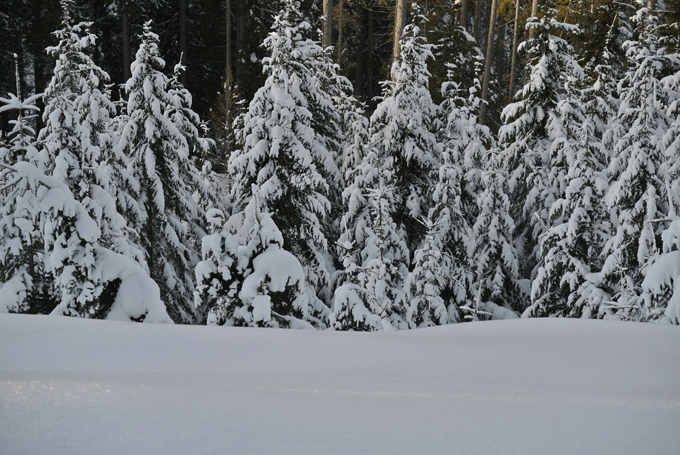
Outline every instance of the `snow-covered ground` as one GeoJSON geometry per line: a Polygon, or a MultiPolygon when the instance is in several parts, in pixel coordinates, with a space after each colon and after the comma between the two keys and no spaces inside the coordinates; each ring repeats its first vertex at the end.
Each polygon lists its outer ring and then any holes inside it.
{"type": "Polygon", "coordinates": [[[617,322],[569,320],[524,320],[484,322],[391,333],[359,333],[157,325],[84,320],[60,317],[0,314],[0,454],[165,454],[496,454],[680,454],[680,331],[677,327],[617,322]]]}

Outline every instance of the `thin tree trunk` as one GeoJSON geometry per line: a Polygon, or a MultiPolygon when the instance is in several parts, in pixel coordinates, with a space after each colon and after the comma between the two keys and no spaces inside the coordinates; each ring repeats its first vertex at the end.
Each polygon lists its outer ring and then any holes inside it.
{"type": "Polygon", "coordinates": [[[232,70],[231,66],[232,58],[232,48],[231,27],[231,0],[226,0],[226,9],[225,13],[226,29],[226,48],[225,75],[225,81],[232,81],[232,70]]]}
{"type": "Polygon", "coordinates": [[[497,6],[497,0],[492,0],[491,10],[489,20],[489,31],[487,39],[487,44],[485,66],[481,97],[483,101],[480,107],[480,115],[479,120],[480,124],[484,125],[486,121],[487,106],[489,97],[488,98],[489,81],[491,74],[491,68],[493,57],[493,40],[495,31],[495,27],[497,6]]]}
{"type": "Polygon", "coordinates": [[[481,26],[482,4],[482,0],[475,0],[474,23],[474,32],[473,30],[475,41],[481,46],[481,26]]]}
{"type": "Polygon", "coordinates": [[[372,102],[373,96],[373,70],[374,41],[373,18],[373,12],[370,8],[368,11],[368,40],[367,47],[368,45],[367,54],[367,73],[366,71],[367,88],[366,95],[368,100],[369,106],[372,102]]]}
{"type": "Polygon", "coordinates": [[[324,49],[331,45],[332,41],[332,20],[333,4],[333,0],[323,0],[323,14],[325,17],[324,29],[323,34],[322,45],[324,49]]]}
{"type": "Polygon", "coordinates": [[[337,63],[340,64],[342,56],[343,36],[343,25],[344,27],[343,20],[343,0],[339,0],[338,5],[339,9],[338,24],[338,28],[337,59],[337,63]]]}
{"type": "Polygon", "coordinates": [[[406,12],[406,0],[395,0],[395,18],[393,36],[393,56],[392,60],[397,61],[399,56],[400,50],[400,41],[405,24],[406,12]]]}
{"type": "Polygon", "coordinates": [[[461,2],[460,19],[460,26],[467,31],[468,24],[469,6],[469,0],[462,0],[461,2]]]}
{"type": "MultiPolygon", "coordinates": [[[[491,2],[487,1],[485,6],[486,6],[484,14],[485,14],[484,18],[481,21],[490,20],[491,16],[491,6],[492,8],[491,2]]],[[[482,49],[486,49],[487,47],[488,36],[482,36],[485,40],[482,44],[482,49]]]]}
{"type": "Polygon", "coordinates": [[[246,76],[244,73],[244,65],[241,61],[241,57],[244,52],[245,23],[246,15],[245,0],[238,0],[237,3],[236,36],[236,50],[237,52],[236,63],[237,72],[236,85],[243,86],[243,81],[246,76]]]}
{"type": "Polygon", "coordinates": [[[123,78],[125,82],[131,77],[130,68],[131,63],[130,56],[130,38],[129,15],[128,3],[127,0],[121,0],[122,7],[121,10],[122,27],[123,65],[123,78]]]}
{"type": "Polygon", "coordinates": [[[520,0],[515,0],[515,12],[513,36],[513,41],[511,63],[511,70],[510,74],[508,99],[511,103],[514,97],[515,87],[515,81],[517,73],[517,52],[519,41],[519,32],[520,0]]]}
{"type": "MultiPolygon", "coordinates": [[[[495,72],[499,82],[499,87],[503,87],[504,77],[507,73],[505,69],[506,62],[505,45],[506,32],[507,28],[507,23],[500,24],[502,19],[499,15],[498,20],[496,39],[495,72]]],[[[494,120],[498,119],[494,115],[494,120]]]]}
{"type": "MultiPolygon", "coordinates": [[[[537,17],[538,13],[538,0],[532,0],[531,18],[532,17],[537,17]]],[[[533,39],[535,36],[535,29],[532,28],[529,32],[529,39],[533,39]]]]}
{"type": "MultiPolygon", "coordinates": [[[[179,7],[180,37],[179,35],[180,47],[181,63],[186,66],[187,57],[186,46],[186,0],[179,0],[179,7]]],[[[182,85],[186,86],[186,71],[182,71],[180,75],[180,81],[182,85]]]]}

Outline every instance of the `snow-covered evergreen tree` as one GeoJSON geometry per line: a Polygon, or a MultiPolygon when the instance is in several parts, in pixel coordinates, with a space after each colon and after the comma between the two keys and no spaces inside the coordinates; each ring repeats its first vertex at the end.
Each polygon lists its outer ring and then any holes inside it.
{"type": "Polygon", "coordinates": [[[516,250],[512,242],[514,224],[510,214],[510,200],[504,189],[507,179],[507,172],[499,165],[500,157],[497,151],[491,150],[487,155],[487,168],[482,174],[484,190],[479,197],[480,212],[473,229],[475,242],[473,254],[476,280],[474,289],[478,303],[483,305],[482,310],[496,313],[496,306],[515,311],[524,311],[525,297],[519,281],[519,267],[516,250]]]}
{"type": "Polygon", "coordinates": [[[244,210],[233,215],[225,222],[223,212],[217,209],[209,210],[208,215],[213,228],[213,233],[203,238],[203,259],[196,268],[197,282],[196,305],[201,313],[208,313],[207,324],[214,325],[272,327],[300,327],[309,324],[303,321],[309,319],[306,286],[302,265],[292,254],[282,249],[283,237],[269,214],[261,212],[258,198],[254,196],[244,210]]]}
{"type": "Polygon", "coordinates": [[[193,305],[194,279],[194,268],[199,259],[198,252],[192,249],[193,244],[187,224],[197,218],[196,204],[192,197],[193,188],[187,188],[188,178],[185,173],[195,171],[189,159],[189,146],[185,136],[165,113],[172,106],[176,106],[177,98],[168,93],[168,78],[161,72],[165,64],[159,55],[158,36],[151,31],[151,24],[147,22],[141,37],[142,42],[132,65],[132,75],[125,86],[129,96],[127,107],[128,120],[120,137],[119,146],[129,160],[127,175],[126,190],[134,196],[138,203],[138,212],[131,214],[127,221],[138,231],[151,277],[160,287],[162,298],[167,306],[169,315],[177,322],[189,323],[194,321],[196,317],[193,305]]]}
{"type": "Polygon", "coordinates": [[[36,134],[31,124],[33,119],[40,110],[35,104],[42,94],[33,95],[23,101],[20,97],[21,92],[18,61],[16,67],[16,95],[9,93],[7,98],[0,98],[0,112],[14,113],[17,117],[9,122],[12,128],[7,137],[7,147],[0,146],[0,200],[4,201],[0,209],[0,285],[4,288],[0,292],[8,296],[0,310],[21,313],[49,313],[57,303],[52,274],[45,268],[44,239],[41,232],[42,220],[41,214],[35,210],[33,203],[36,196],[34,188],[15,178],[13,166],[19,162],[25,161],[44,168],[45,159],[36,148],[36,134]]]}
{"type": "Polygon", "coordinates": [[[415,24],[410,24],[405,27],[400,44],[400,56],[391,69],[392,80],[384,82],[384,92],[383,99],[371,117],[370,133],[371,143],[378,147],[382,166],[390,177],[384,184],[394,190],[395,201],[390,213],[411,252],[419,246],[425,232],[419,220],[427,215],[431,205],[430,200],[440,162],[441,148],[433,131],[438,117],[438,107],[432,100],[428,87],[429,75],[426,60],[433,57],[431,49],[415,24]]]}
{"type": "Polygon", "coordinates": [[[284,238],[283,249],[293,254],[304,267],[310,306],[308,313],[315,325],[324,325],[329,312],[328,307],[320,300],[327,294],[330,276],[326,264],[328,245],[323,225],[330,210],[328,178],[338,174],[334,158],[327,148],[328,140],[316,127],[326,119],[313,118],[313,114],[321,114],[330,99],[319,90],[313,71],[320,51],[319,44],[306,38],[311,26],[301,19],[298,0],[287,0],[282,11],[275,19],[271,34],[263,43],[270,55],[264,61],[264,69],[268,76],[264,86],[258,90],[242,120],[244,126],[239,136],[244,148],[231,157],[229,169],[234,181],[232,192],[237,212],[242,210],[257,196],[263,212],[270,213],[284,238]]]}
{"type": "Polygon", "coordinates": [[[666,109],[674,97],[659,80],[663,71],[669,68],[677,68],[677,57],[667,55],[664,48],[658,46],[656,17],[648,8],[641,8],[634,17],[640,31],[638,39],[626,43],[627,54],[630,62],[630,69],[621,85],[623,94],[617,120],[623,127],[625,133],[617,142],[614,152],[620,162],[626,165],[611,184],[607,199],[610,209],[615,213],[618,226],[616,233],[607,244],[605,250],[607,258],[603,268],[604,283],[617,292],[616,305],[619,309],[619,316],[627,319],[644,320],[657,318],[660,313],[648,306],[648,301],[640,297],[645,270],[660,252],[661,220],[665,220],[670,210],[669,201],[677,200],[670,183],[670,178],[664,165],[663,138],[671,122],[666,113],[666,109]]]}
{"type": "Polygon", "coordinates": [[[385,186],[383,172],[379,167],[380,160],[373,149],[364,159],[354,175],[354,182],[343,194],[348,203],[349,210],[343,218],[343,233],[339,241],[343,253],[344,283],[336,289],[330,325],[337,330],[388,330],[409,328],[406,296],[403,290],[405,279],[408,273],[408,249],[390,215],[395,198],[393,189],[385,186]]]}
{"type": "Polygon", "coordinates": [[[525,55],[527,65],[530,69],[528,80],[515,96],[516,101],[505,107],[502,114],[503,125],[499,132],[499,144],[503,158],[503,166],[509,173],[509,194],[512,200],[511,213],[515,221],[516,244],[521,256],[521,274],[526,278],[530,277],[539,257],[538,238],[548,224],[548,213],[554,199],[554,189],[547,186],[547,175],[551,168],[549,126],[551,115],[564,95],[564,76],[574,64],[573,49],[561,35],[574,33],[579,27],[555,21],[554,14],[548,14],[539,20],[531,19],[527,22],[527,28],[535,30],[535,37],[520,44],[519,51],[525,55]]]}
{"type": "Polygon", "coordinates": [[[80,203],[84,205],[101,230],[100,244],[134,260],[145,266],[143,257],[137,246],[136,234],[126,226],[125,220],[119,213],[119,208],[134,204],[130,196],[122,191],[119,184],[124,172],[125,161],[123,156],[117,154],[110,131],[110,117],[114,111],[113,104],[99,86],[109,80],[108,75],[92,61],[87,53],[94,47],[96,37],[88,31],[91,23],[70,24],[69,2],[64,2],[64,17],[63,28],[54,33],[59,41],[57,46],[48,48],[48,53],[56,58],[54,74],[45,91],[45,111],[43,115],[45,127],[40,133],[41,145],[45,147],[47,162],[47,172],[65,183],[80,203]]]}
{"type": "MultiPolygon", "coordinates": [[[[456,221],[443,219],[435,224],[431,216],[423,220],[426,227],[426,233],[422,246],[414,252],[413,270],[409,273],[406,284],[406,288],[409,304],[407,319],[415,327],[425,327],[458,322],[457,304],[460,302],[459,295],[465,296],[467,289],[467,281],[461,282],[458,277],[452,275],[451,267],[455,264],[452,257],[444,251],[441,229],[448,223],[456,221]],[[446,290],[453,295],[451,299],[445,299],[446,290]]],[[[466,262],[463,266],[469,266],[466,262]]]]}
{"type": "MultiPolygon", "coordinates": [[[[44,237],[44,249],[50,253],[44,265],[47,272],[54,276],[54,285],[58,293],[58,304],[50,314],[92,318],[104,318],[153,322],[171,322],[160,299],[159,289],[135,261],[98,245],[100,232],[95,221],[90,217],[86,208],[76,200],[67,185],[57,178],[48,176],[29,162],[23,161],[5,168],[8,172],[8,180],[2,190],[8,192],[20,206],[17,217],[13,221],[26,237],[36,234],[30,227],[32,222],[28,217],[48,219],[44,226],[44,231],[36,233],[44,237]]],[[[2,287],[0,294],[0,311],[21,311],[35,285],[27,271],[19,269],[2,287]]]]}
{"type": "Polygon", "coordinates": [[[581,104],[582,98],[576,89],[569,88],[566,98],[558,104],[557,113],[551,123],[551,135],[554,139],[551,147],[552,161],[551,178],[565,181],[566,189],[550,207],[549,228],[542,241],[542,262],[532,286],[532,305],[524,312],[523,316],[597,317],[599,309],[596,304],[595,294],[601,293],[586,279],[601,268],[600,254],[608,235],[608,213],[604,204],[607,183],[604,171],[606,153],[599,137],[602,121],[601,100],[597,95],[598,87],[587,90],[585,108],[581,104]]]}
{"type": "Polygon", "coordinates": [[[190,158],[188,162],[183,160],[183,165],[179,167],[179,175],[187,189],[192,193],[191,218],[187,220],[190,236],[197,249],[201,240],[207,233],[208,229],[206,211],[212,208],[223,208],[220,199],[220,188],[215,175],[211,171],[211,164],[207,158],[210,148],[215,145],[212,140],[205,137],[200,117],[192,109],[192,97],[190,93],[180,82],[180,74],[187,69],[180,63],[175,66],[173,76],[169,81],[169,88],[168,93],[174,102],[166,107],[165,115],[176,127],[183,136],[187,144],[190,158]]]}

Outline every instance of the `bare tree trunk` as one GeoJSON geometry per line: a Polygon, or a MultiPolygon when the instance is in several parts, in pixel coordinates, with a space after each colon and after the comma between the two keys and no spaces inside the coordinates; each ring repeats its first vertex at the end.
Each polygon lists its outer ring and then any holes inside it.
{"type": "MultiPolygon", "coordinates": [[[[180,37],[179,35],[180,47],[181,63],[186,66],[187,57],[186,46],[186,0],[179,0],[179,13],[180,37]]],[[[186,86],[186,71],[182,71],[180,75],[180,81],[182,85],[186,86]]]]}
{"type": "Polygon", "coordinates": [[[367,84],[367,89],[366,94],[369,106],[372,101],[373,97],[373,70],[374,41],[373,18],[373,12],[370,8],[368,11],[368,38],[367,47],[368,45],[367,54],[367,70],[366,74],[367,84]]]}
{"type": "Polygon", "coordinates": [[[225,76],[225,81],[232,81],[232,70],[231,66],[232,58],[232,54],[231,19],[231,0],[226,0],[226,6],[225,17],[226,25],[226,35],[225,76]]]}
{"type": "Polygon", "coordinates": [[[482,0],[475,0],[474,23],[474,30],[473,32],[475,40],[481,46],[481,27],[482,5],[482,0]]]}
{"type": "Polygon", "coordinates": [[[131,63],[130,56],[130,36],[128,3],[127,0],[121,0],[121,15],[122,25],[123,69],[123,78],[125,82],[131,77],[130,68],[131,63]]]}
{"type": "Polygon", "coordinates": [[[406,0],[395,0],[396,5],[395,14],[395,18],[393,36],[393,61],[397,61],[399,56],[400,50],[400,44],[399,44],[405,24],[406,12],[406,0]]]}
{"type": "Polygon", "coordinates": [[[491,10],[489,20],[489,31],[487,39],[487,44],[485,66],[481,97],[483,102],[481,103],[479,120],[480,124],[484,125],[486,120],[488,98],[489,81],[491,74],[491,68],[493,57],[493,40],[495,31],[495,27],[497,6],[497,0],[492,0],[491,10]]]}
{"type": "Polygon", "coordinates": [[[519,32],[520,0],[515,0],[515,12],[513,36],[512,54],[511,61],[511,68],[509,84],[508,101],[511,103],[514,97],[515,87],[515,81],[517,73],[517,52],[519,41],[519,32]]]}
{"type": "MultiPolygon", "coordinates": [[[[532,17],[537,17],[538,13],[538,0],[532,0],[531,18],[532,17]]],[[[533,39],[535,36],[535,29],[532,28],[529,32],[529,39],[533,39]]]]}
{"type": "MultiPolygon", "coordinates": [[[[504,87],[503,83],[505,79],[504,77],[507,72],[505,68],[506,63],[505,44],[506,33],[507,27],[507,23],[501,23],[502,17],[498,16],[498,21],[496,39],[495,72],[499,82],[499,87],[504,87]]],[[[495,116],[493,120],[497,120],[495,116]]]]}
{"type": "Polygon", "coordinates": [[[325,17],[324,27],[323,34],[322,45],[324,49],[331,45],[332,41],[332,20],[333,4],[333,0],[323,0],[323,14],[325,17]]]}
{"type": "Polygon", "coordinates": [[[241,62],[241,57],[244,52],[245,23],[246,15],[245,0],[237,0],[237,4],[236,35],[237,64],[236,83],[238,86],[242,86],[243,81],[246,75],[244,74],[243,65],[241,62]]]}
{"type": "MultiPolygon", "coordinates": [[[[491,2],[487,1],[486,2],[486,6],[484,19],[483,17],[482,22],[485,20],[490,20],[491,16],[491,6],[492,8],[491,2]]],[[[482,45],[482,49],[486,49],[487,45],[488,37],[483,35],[482,38],[486,39],[485,40],[481,45],[482,45]]]]}
{"type": "Polygon", "coordinates": [[[342,56],[343,36],[343,25],[344,27],[343,20],[343,0],[339,0],[338,7],[339,5],[338,28],[337,59],[337,63],[340,64],[342,56]]]}
{"type": "Polygon", "coordinates": [[[468,24],[469,6],[469,0],[462,0],[461,2],[460,19],[460,26],[467,31],[468,24]]]}

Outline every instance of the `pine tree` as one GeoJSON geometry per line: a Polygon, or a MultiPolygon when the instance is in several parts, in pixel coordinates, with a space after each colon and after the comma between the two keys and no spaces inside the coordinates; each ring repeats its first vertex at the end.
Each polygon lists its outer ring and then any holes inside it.
{"type": "Polygon", "coordinates": [[[618,141],[614,151],[620,162],[627,163],[616,180],[611,183],[607,199],[609,207],[616,215],[618,222],[618,229],[605,248],[607,258],[603,268],[603,281],[617,292],[616,301],[620,317],[636,320],[654,319],[658,313],[650,309],[644,299],[639,298],[645,269],[660,252],[659,237],[661,233],[658,221],[665,219],[669,209],[669,177],[663,165],[662,139],[670,123],[665,111],[670,102],[668,90],[663,87],[659,80],[661,72],[675,63],[666,55],[663,48],[658,48],[657,19],[648,8],[641,8],[634,19],[640,30],[638,39],[627,42],[627,54],[630,61],[630,69],[621,85],[624,89],[617,120],[626,132],[618,141]]]}
{"type": "Polygon", "coordinates": [[[308,304],[302,265],[292,254],[282,249],[283,237],[269,214],[262,213],[258,198],[254,196],[243,211],[237,213],[225,221],[223,213],[217,209],[212,209],[208,212],[213,228],[213,233],[203,238],[203,261],[199,263],[196,269],[197,278],[196,305],[201,313],[208,313],[207,324],[214,325],[272,327],[299,327],[305,325],[304,319],[308,319],[308,304]]]}
{"type": "Polygon", "coordinates": [[[540,255],[538,239],[548,221],[548,211],[553,200],[549,200],[551,189],[546,187],[547,175],[551,168],[550,153],[549,121],[564,93],[564,83],[563,76],[574,63],[573,50],[566,40],[558,35],[574,33],[578,28],[573,25],[558,22],[548,14],[539,20],[530,20],[526,27],[535,30],[535,37],[520,44],[519,51],[525,55],[530,74],[525,84],[516,95],[517,101],[506,106],[502,114],[503,125],[499,132],[499,146],[502,152],[503,166],[509,173],[509,192],[512,202],[511,213],[515,221],[516,243],[522,257],[521,266],[521,275],[529,279],[540,255]]]}
{"type": "Polygon", "coordinates": [[[372,149],[362,162],[354,176],[354,183],[343,193],[350,209],[343,218],[344,231],[339,241],[343,249],[344,283],[336,289],[330,325],[337,330],[353,330],[366,331],[404,329],[409,327],[406,297],[403,290],[405,279],[408,273],[408,250],[390,214],[395,198],[393,189],[385,186],[378,154],[372,149]]]}
{"type": "MultiPolygon", "coordinates": [[[[100,232],[95,221],[89,216],[86,208],[76,200],[68,187],[57,178],[48,176],[29,162],[23,161],[4,169],[8,171],[8,180],[4,188],[17,203],[19,216],[14,221],[25,236],[34,235],[27,228],[32,223],[25,215],[40,219],[50,218],[39,235],[43,235],[45,251],[49,253],[45,263],[46,270],[54,277],[54,285],[58,293],[58,304],[50,314],[89,318],[108,318],[152,322],[171,322],[160,299],[159,290],[137,263],[98,244],[100,232]]],[[[0,311],[21,311],[35,284],[25,270],[15,270],[15,274],[3,287],[0,296],[0,311]]]]}
{"type": "Polygon", "coordinates": [[[198,242],[206,235],[208,228],[206,217],[206,212],[211,208],[221,208],[219,184],[211,170],[211,164],[208,158],[209,151],[214,145],[214,141],[204,137],[204,127],[198,115],[192,109],[192,96],[186,88],[180,82],[181,74],[187,69],[180,63],[175,66],[173,76],[169,81],[169,88],[168,93],[174,102],[166,107],[165,115],[183,136],[188,148],[189,160],[183,158],[178,170],[181,180],[192,195],[190,201],[190,217],[188,221],[189,233],[192,243],[197,246],[193,249],[198,249],[198,242]]]}
{"type": "Polygon", "coordinates": [[[324,258],[328,250],[328,240],[324,232],[323,224],[330,210],[328,177],[336,173],[335,161],[326,146],[329,141],[314,128],[324,119],[313,119],[313,112],[318,114],[320,107],[327,106],[328,96],[315,89],[317,82],[313,74],[315,59],[320,53],[319,44],[304,37],[310,30],[309,24],[301,20],[298,1],[288,0],[272,27],[272,34],[263,42],[270,55],[264,61],[267,78],[264,86],[258,90],[242,120],[243,128],[239,135],[244,148],[230,158],[229,171],[234,181],[232,192],[237,212],[242,210],[257,196],[263,212],[270,213],[283,236],[284,242],[283,248],[291,253],[300,261],[305,271],[310,308],[304,312],[316,326],[324,326],[329,310],[319,297],[326,295],[330,277],[324,258]]]}
{"type": "Polygon", "coordinates": [[[423,220],[426,230],[425,238],[421,247],[415,251],[413,271],[409,273],[405,286],[408,292],[409,306],[407,320],[416,327],[425,327],[458,322],[457,305],[457,297],[461,294],[465,296],[467,289],[467,283],[459,280],[451,274],[452,258],[445,252],[440,231],[445,224],[452,220],[441,220],[435,224],[431,216],[423,220]],[[444,297],[446,290],[453,294],[452,303],[447,302],[444,297]],[[450,292],[451,287],[459,292],[450,292]]]}
{"type": "Polygon", "coordinates": [[[599,310],[593,303],[596,292],[587,279],[601,268],[600,253],[608,236],[607,211],[603,203],[607,182],[604,172],[606,152],[597,134],[602,122],[601,99],[596,95],[598,87],[587,91],[585,97],[580,97],[578,91],[570,87],[566,98],[558,104],[557,114],[551,123],[552,149],[552,179],[566,181],[566,188],[553,203],[550,209],[549,228],[541,243],[542,251],[542,262],[532,286],[532,306],[525,311],[524,316],[597,317],[599,310]],[[583,98],[588,99],[583,109],[581,102],[583,98]]]}
{"type": "Polygon", "coordinates": [[[514,224],[510,214],[510,199],[503,189],[507,179],[506,171],[499,164],[501,157],[493,150],[487,154],[487,168],[482,174],[484,190],[479,197],[480,212],[473,229],[475,242],[474,246],[475,282],[476,299],[485,309],[494,310],[494,305],[515,311],[523,311],[525,306],[522,286],[520,285],[519,274],[518,254],[512,242],[514,224]]]}
{"type": "Polygon", "coordinates": [[[141,36],[142,42],[132,65],[132,75],[125,86],[129,97],[127,108],[128,119],[120,138],[119,146],[129,160],[126,188],[138,202],[138,212],[131,214],[127,221],[140,233],[140,239],[151,277],[158,285],[170,316],[176,322],[190,323],[197,317],[193,306],[194,268],[199,258],[197,252],[191,249],[192,244],[186,224],[196,219],[196,205],[183,177],[187,171],[191,172],[188,140],[165,113],[178,100],[168,93],[168,78],[161,72],[165,62],[160,58],[158,48],[158,36],[152,32],[148,21],[141,36]]]}
{"type": "Polygon", "coordinates": [[[86,22],[70,25],[70,3],[64,1],[64,19],[63,28],[54,33],[60,44],[47,50],[56,60],[54,75],[45,91],[45,111],[43,116],[45,127],[40,134],[41,142],[47,153],[48,172],[65,183],[95,221],[101,231],[100,244],[137,261],[145,268],[144,259],[137,245],[136,234],[126,225],[125,221],[118,209],[134,203],[129,195],[122,191],[119,184],[124,172],[125,160],[114,147],[115,138],[110,134],[111,118],[115,107],[99,86],[109,80],[108,74],[96,65],[87,53],[95,46],[96,36],[88,32],[91,23],[86,22]]]}
{"type": "Polygon", "coordinates": [[[438,116],[438,108],[433,102],[428,89],[429,74],[426,61],[432,57],[431,49],[415,24],[408,24],[404,30],[399,58],[392,66],[392,80],[384,82],[384,92],[383,99],[371,117],[370,141],[378,147],[382,166],[386,172],[386,186],[394,188],[395,203],[390,213],[399,230],[403,232],[403,240],[412,252],[418,247],[424,235],[419,219],[427,214],[430,207],[430,198],[440,161],[441,147],[433,132],[438,116]]]}

